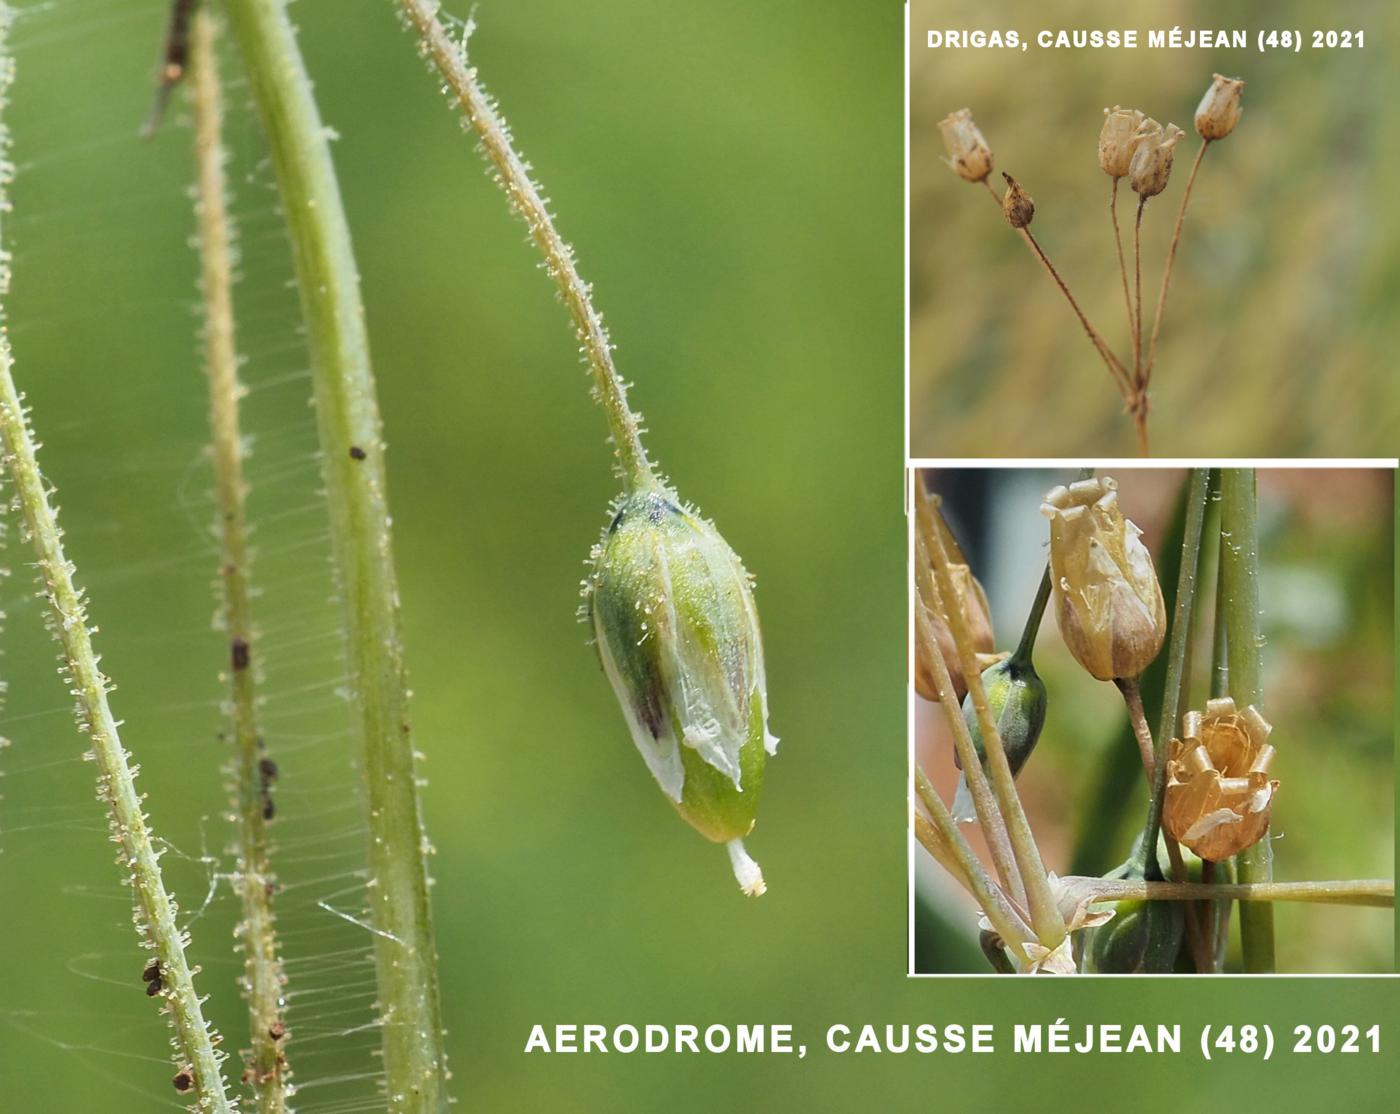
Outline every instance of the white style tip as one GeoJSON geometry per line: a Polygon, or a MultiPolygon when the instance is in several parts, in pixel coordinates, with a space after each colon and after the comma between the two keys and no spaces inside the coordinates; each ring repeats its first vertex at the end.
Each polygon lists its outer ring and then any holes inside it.
{"type": "Polygon", "coordinates": [[[735,877],[743,893],[748,896],[754,897],[763,895],[766,891],[766,884],[759,864],[748,855],[741,839],[734,839],[725,844],[730,856],[735,877]]]}

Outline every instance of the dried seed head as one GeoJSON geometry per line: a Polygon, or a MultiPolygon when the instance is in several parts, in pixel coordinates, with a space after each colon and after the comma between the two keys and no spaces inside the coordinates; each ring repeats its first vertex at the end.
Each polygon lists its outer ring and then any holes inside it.
{"type": "Polygon", "coordinates": [[[1002,202],[1003,211],[1012,227],[1018,229],[1025,228],[1030,224],[1034,214],[1034,202],[1020,184],[1008,174],[1003,171],[1003,177],[1007,183],[1007,189],[1002,202]]]}
{"type": "Polygon", "coordinates": [[[1245,81],[1214,74],[1212,84],[1203,97],[1196,111],[1194,121],[1196,131],[1206,140],[1222,139],[1230,134],[1238,123],[1242,113],[1241,98],[1245,81]]]}
{"type": "Polygon", "coordinates": [[[1099,477],[1056,488],[1047,494],[1040,510],[1050,521],[1050,555],[1057,621],[1064,642],[1083,667],[1099,680],[1137,678],[1159,653],[1166,633],[1165,605],[1150,554],[1141,540],[1141,530],[1123,515],[1117,499],[1117,483],[1110,477],[1099,477]]]}
{"type": "MultiPolygon", "coordinates": [[[[994,641],[989,602],[982,586],[974,576],[940,510],[936,495],[929,498],[930,516],[919,519],[919,529],[931,528],[938,532],[949,558],[950,577],[967,619],[974,649],[983,668],[991,663],[994,641]]],[[[931,572],[925,568],[920,575],[920,604],[930,619],[934,637],[946,665],[958,700],[962,700],[967,690],[954,638],[945,617],[933,605],[933,601],[922,594],[931,572]]],[[[932,664],[928,659],[929,650],[921,639],[916,645],[915,686],[919,695],[935,703],[939,700],[932,664]]],[[[925,548],[932,552],[934,542],[928,537],[925,548]]]]}
{"type": "Polygon", "coordinates": [[[1105,117],[1098,144],[1098,157],[1101,168],[1114,179],[1121,178],[1128,175],[1133,155],[1139,140],[1139,129],[1144,121],[1144,115],[1140,110],[1115,107],[1111,109],[1104,109],[1105,117]]]}
{"type": "Polygon", "coordinates": [[[985,139],[973,120],[969,109],[965,108],[951,114],[939,123],[948,156],[948,163],[959,176],[970,182],[985,181],[993,167],[992,153],[985,139]]]}
{"type": "Polygon", "coordinates": [[[1164,130],[1155,120],[1148,118],[1139,129],[1138,142],[1130,163],[1129,176],[1132,189],[1144,198],[1155,196],[1166,188],[1172,168],[1175,146],[1185,133],[1175,125],[1169,123],[1164,130]]]}
{"type": "MultiPolygon", "coordinates": [[[[737,556],[711,524],[680,505],[672,491],[651,487],[624,497],[595,553],[595,568],[588,585],[587,611],[603,668],[618,698],[636,746],[661,789],[683,817],[711,841],[737,844],[753,827],[767,756],[775,752],[778,740],[768,732],[766,683],[759,625],[748,576],[737,556]]],[[[740,846],[730,848],[737,876],[746,893],[763,893],[762,875],[740,846]]]]}
{"type": "Polygon", "coordinates": [[[1167,780],[1162,819],[1164,830],[1203,859],[1221,861],[1256,843],[1268,830],[1273,796],[1279,784],[1268,777],[1275,750],[1267,741],[1272,728],[1255,706],[1238,712],[1232,698],[1208,700],[1205,712],[1191,711],[1184,718],[1182,738],[1172,740],[1168,749],[1167,780]]]}

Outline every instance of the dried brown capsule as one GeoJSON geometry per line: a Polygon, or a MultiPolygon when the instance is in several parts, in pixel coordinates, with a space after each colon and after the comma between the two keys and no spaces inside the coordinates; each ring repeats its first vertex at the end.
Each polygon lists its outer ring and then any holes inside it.
{"type": "Polygon", "coordinates": [[[1003,211],[1012,228],[1022,229],[1030,224],[1034,214],[1034,202],[1020,184],[1008,174],[1003,171],[1003,177],[1007,183],[1007,189],[1002,202],[1003,211]]]}
{"type": "Polygon", "coordinates": [[[1144,115],[1140,110],[1115,107],[1111,109],[1105,109],[1105,118],[1098,144],[1099,166],[1114,179],[1128,176],[1133,155],[1140,139],[1139,130],[1144,121],[1144,115]]]}
{"type": "Polygon", "coordinates": [[[1139,141],[1131,160],[1129,176],[1132,189],[1144,198],[1155,196],[1166,188],[1172,168],[1175,146],[1185,133],[1175,125],[1169,123],[1164,130],[1156,121],[1149,118],[1142,125],[1139,131],[1139,141]]]}
{"type": "MultiPolygon", "coordinates": [[[[994,663],[994,634],[990,617],[990,606],[984,590],[971,571],[938,506],[937,497],[929,499],[929,517],[919,516],[919,530],[926,530],[929,526],[938,532],[949,558],[951,577],[955,592],[962,602],[980,668],[985,668],[994,663]]],[[[946,665],[958,700],[964,699],[967,689],[953,635],[944,617],[935,610],[930,599],[924,598],[921,580],[919,605],[930,619],[933,635],[946,665]]],[[[919,695],[935,703],[939,700],[932,664],[928,659],[931,651],[922,639],[916,641],[915,686],[919,695]]],[[[932,552],[934,541],[926,537],[923,544],[927,552],[932,552]]],[[[920,577],[931,577],[934,573],[925,568],[919,572],[920,577]]]]}
{"type": "Polygon", "coordinates": [[[1230,134],[1238,123],[1242,113],[1241,98],[1245,81],[1214,74],[1212,84],[1203,97],[1195,113],[1194,122],[1196,131],[1206,140],[1222,139],[1230,134]]]}
{"type": "Polygon", "coordinates": [[[958,175],[969,182],[977,182],[985,180],[993,168],[992,153],[985,139],[973,120],[969,109],[965,108],[951,114],[939,123],[948,157],[949,164],[958,175]]]}
{"type": "Polygon", "coordinates": [[[1191,711],[1184,717],[1183,738],[1171,740],[1168,752],[1167,779],[1162,821],[1165,831],[1204,860],[1223,861],[1259,841],[1268,829],[1273,796],[1279,783],[1267,777],[1276,752],[1267,741],[1272,728],[1255,706],[1238,712],[1232,698],[1208,700],[1205,712],[1191,711]]]}
{"type": "Polygon", "coordinates": [[[1110,477],[1098,477],[1055,488],[1047,494],[1040,510],[1050,521],[1050,557],[1058,626],[1065,644],[1083,667],[1099,680],[1134,679],[1158,656],[1166,631],[1165,605],[1150,554],[1140,539],[1142,531],[1124,516],[1117,500],[1117,483],[1110,477]]]}

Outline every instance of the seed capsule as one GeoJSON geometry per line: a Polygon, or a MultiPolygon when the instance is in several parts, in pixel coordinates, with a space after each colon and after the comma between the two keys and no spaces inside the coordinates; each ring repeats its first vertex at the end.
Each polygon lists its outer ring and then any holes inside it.
{"type": "Polygon", "coordinates": [[[1117,500],[1117,483],[1111,478],[1102,476],[1055,488],[1047,494],[1040,510],[1050,521],[1050,555],[1058,626],[1066,646],[1085,669],[1100,680],[1136,678],[1157,656],[1165,639],[1166,621],[1164,601],[1150,555],[1135,524],[1124,517],[1117,500]]]}
{"type": "MultiPolygon", "coordinates": [[[[980,675],[989,707],[994,716],[1013,777],[1021,770],[1036,745],[1044,724],[1047,706],[1047,689],[1028,658],[1013,657],[989,667],[980,675]]],[[[951,812],[957,821],[972,821],[977,817],[965,774],[960,777],[951,812]]],[[[962,710],[975,748],[985,767],[985,747],[979,721],[969,695],[964,701],[962,710]]]]}
{"type": "Polygon", "coordinates": [[[1196,131],[1206,140],[1217,140],[1226,137],[1234,130],[1242,114],[1241,97],[1246,82],[1214,74],[1212,84],[1203,97],[1195,113],[1194,122],[1196,131]]]}
{"type": "Polygon", "coordinates": [[[764,893],[763,875],[740,842],[753,828],[767,759],[779,741],[767,731],[767,699],[761,638],[749,578],[737,556],[710,523],[680,505],[672,491],[653,487],[625,495],[593,556],[594,571],[585,585],[586,607],[602,666],[617,696],[636,745],[656,781],[682,817],[708,839],[727,844],[740,887],[751,896],[764,893]]]}
{"type": "Polygon", "coordinates": [[[1155,121],[1149,118],[1145,120],[1139,131],[1139,141],[1131,160],[1129,172],[1130,186],[1144,199],[1161,193],[1167,187],[1173,163],[1175,147],[1185,133],[1175,125],[1169,123],[1165,130],[1155,121]]]}
{"type": "MultiPolygon", "coordinates": [[[[934,604],[929,586],[933,573],[929,567],[936,544],[933,534],[937,534],[949,559],[949,570],[954,592],[961,602],[980,669],[999,659],[993,655],[994,641],[989,602],[982,586],[973,575],[957,541],[942,514],[938,496],[926,494],[921,484],[917,487],[916,520],[920,569],[916,576],[921,629],[930,631],[943,659],[959,702],[966,693],[967,688],[954,638],[945,617],[934,604]]],[[[934,678],[932,647],[923,636],[916,640],[915,673],[916,691],[927,700],[938,702],[939,696],[934,678]]]]}
{"type": "Polygon", "coordinates": [[[1145,120],[1142,111],[1114,106],[1113,110],[1105,109],[1105,118],[1098,144],[1098,157],[1101,168],[1113,178],[1121,178],[1128,175],[1132,158],[1139,140],[1139,129],[1145,120]]]}
{"type": "Polygon", "coordinates": [[[1193,710],[1184,717],[1182,739],[1172,739],[1168,750],[1166,790],[1163,805],[1162,825],[1171,836],[1205,860],[1222,861],[1259,841],[1268,829],[1273,797],[1280,783],[1267,777],[1274,758],[1274,748],[1266,742],[1272,728],[1255,706],[1238,712],[1232,698],[1208,700],[1205,713],[1193,710]]]}
{"type": "MultiPolygon", "coordinates": [[[[1172,901],[1123,900],[1116,904],[1116,915],[1108,922],[1091,930],[1085,949],[1084,970],[1091,973],[1118,974],[1162,974],[1174,971],[1184,935],[1185,920],[1183,904],[1172,901]]],[[[1142,880],[1143,868],[1134,859],[1109,873],[1108,878],[1142,880]]]]}
{"type": "Polygon", "coordinates": [[[951,114],[939,123],[944,143],[949,156],[948,163],[959,176],[970,182],[985,181],[993,167],[992,153],[985,139],[973,120],[969,109],[965,108],[951,114]]]}
{"type": "Polygon", "coordinates": [[[1008,185],[1002,204],[1004,214],[1012,227],[1018,229],[1027,227],[1031,222],[1035,209],[1033,201],[1020,184],[1008,174],[1003,171],[1003,177],[1008,185]]]}

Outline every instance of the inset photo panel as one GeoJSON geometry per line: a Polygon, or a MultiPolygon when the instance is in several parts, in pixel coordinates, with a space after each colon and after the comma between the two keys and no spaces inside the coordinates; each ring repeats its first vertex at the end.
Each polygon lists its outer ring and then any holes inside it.
{"type": "Polygon", "coordinates": [[[1400,231],[1393,206],[1378,201],[1391,177],[1385,137],[1396,134],[1400,101],[1393,93],[1395,7],[1357,0],[1220,5],[1197,0],[1084,1],[1069,12],[1030,0],[973,4],[911,0],[909,95],[910,444],[912,456],[955,458],[1101,456],[1321,458],[1390,455],[1400,434],[1400,381],[1392,372],[1400,325],[1394,308],[1400,231]]]}
{"type": "Polygon", "coordinates": [[[910,974],[1050,973],[1108,975],[1389,974],[1394,972],[1395,746],[1395,474],[1392,461],[1364,467],[918,467],[910,470],[910,974]]]}

